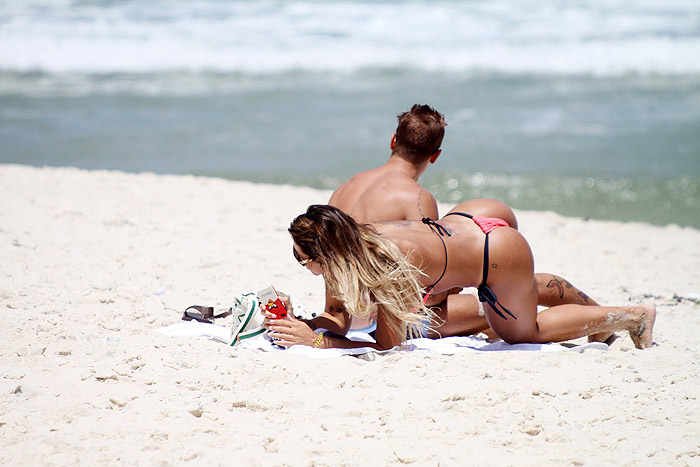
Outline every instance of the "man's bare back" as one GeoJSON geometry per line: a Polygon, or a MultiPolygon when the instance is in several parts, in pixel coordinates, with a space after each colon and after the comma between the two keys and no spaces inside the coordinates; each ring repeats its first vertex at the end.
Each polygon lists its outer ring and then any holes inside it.
{"type": "Polygon", "coordinates": [[[342,210],[357,220],[364,223],[392,220],[420,219],[424,217],[437,218],[438,214],[437,203],[434,197],[415,180],[422,173],[414,165],[393,156],[384,166],[368,170],[357,174],[340,186],[333,194],[329,200],[329,204],[342,210]]]}

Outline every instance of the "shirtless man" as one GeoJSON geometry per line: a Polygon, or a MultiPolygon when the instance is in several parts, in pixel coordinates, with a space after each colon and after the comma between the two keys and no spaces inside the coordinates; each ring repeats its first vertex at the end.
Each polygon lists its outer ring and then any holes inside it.
{"type": "MultiPolygon", "coordinates": [[[[342,210],[360,222],[366,223],[385,221],[414,220],[425,218],[438,219],[438,207],[435,197],[418,183],[419,178],[431,164],[435,163],[441,153],[440,147],[444,138],[446,122],[443,116],[429,106],[415,104],[410,111],[399,114],[397,128],[390,141],[391,154],[387,162],[382,166],[358,173],[337,188],[327,203],[342,210]]],[[[350,329],[362,329],[371,325],[371,320],[363,320],[353,317],[350,329]]],[[[333,312],[338,309],[328,302],[333,299],[327,295],[326,312],[333,312]]]]}
{"type": "MultiPolygon", "coordinates": [[[[399,115],[397,128],[390,141],[391,154],[387,162],[382,166],[358,173],[337,188],[327,204],[339,208],[362,223],[408,220],[419,220],[425,217],[439,219],[437,202],[433,195],[418,183],[419,178],[431,164],[435,163],[440,155],[446,124],[444,116],[429,106],[416,104],[410,110],[399,115]]],[[[436,313],[445,323],[434,327],[428,337],[439,337],[441,332],[450,335],[467,335],[487,330],[488,325],[475,295],[454,293],[460,290],[433,295],[427,305],[435,306],[436,313]]],[[[536,274],[539,294],[539,304],[546,306],[567,303],[594,305],[598,304],[561,277],[551,274],[536,274]]],[[[342,304],[327,292],[324,313],[308,323],[314,328],[322,327],[344,335],[349,329],[363,329],[371,325],[372,321],[355,319],[350,322],[342,304]]],[[[517,220],[511,209],[497,200],[473,200],[471,214],[501,218],[517,230],[517,220]]],[[[590,337],[596,340],[606,339],[608,335],[590,337]]]]}
{"type": "Polygon", "coordinates": [[[426,217],[438,219],[438,207],[434,196],[418,183],[419,178],[431,164],[435,163],[441,153],[440,147],[444,136],[446,123],[443,116],[428,106],[414,105],[411,110],[398,116],[398,126],[390,141],[391,156],[384,165],[357,174],[337,188],[327,204],[339,208],[360,222],[366,223],[391,220],[414,220],[426,217]]]}

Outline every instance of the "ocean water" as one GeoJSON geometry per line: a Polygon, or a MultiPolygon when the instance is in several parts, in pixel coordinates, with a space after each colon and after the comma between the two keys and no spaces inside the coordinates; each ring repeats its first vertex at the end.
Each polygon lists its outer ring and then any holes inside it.
{"type": "Polygon", "coordinates": [[[486,1],[247,1],[5,0],[0,3],[0,162],[163,173],[184,173],[332,188],[355,172],[384,163],[397,115],[415,103],[428,103],[445,114],[448,125],[441,158],[420,180],[442,201],[453,202],[475,197],[495,197],[521,209],[553,210],[564,215],[700,227],[700,1],[628,1],[498,0],[486,1]]]}

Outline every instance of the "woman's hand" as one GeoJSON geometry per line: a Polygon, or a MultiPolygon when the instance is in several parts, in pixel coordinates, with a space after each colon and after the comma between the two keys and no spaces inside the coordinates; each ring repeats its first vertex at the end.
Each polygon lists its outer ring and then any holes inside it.
{"type": "Polygon", "coordinates": [[[278,292],[278,294],[279,298],[282,303],[288,314],[294,316],[293,313],[293,306],[290,300],[290,296],[282,292],[278,292]]]}
{"type": "Polygon", "coordinates": [[[275,340],[275,344],[285,347],[289,347],[293,345],[302,345],[313,346],[318,336],[305,322],[294,318],[292,314],[288,313],[287,318],[281,319],[270,319],[271,314],[265,313],[266,317],[264,325],[270,331],[269,336],[275,340]]]}

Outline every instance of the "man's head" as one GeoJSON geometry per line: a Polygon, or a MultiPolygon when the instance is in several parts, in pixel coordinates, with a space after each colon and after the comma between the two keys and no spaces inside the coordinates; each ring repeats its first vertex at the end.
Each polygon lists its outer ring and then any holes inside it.
{"type": "Polygon", "coordinates": [[[395,141],[392,145],[392,155],[399,155],[413,163],[423,163],[439,152],[444,136],[446,123],[443,115],[427,105],[414,104],[410,111],[398,115],[398,124],[395,134],[395,141]]]}

